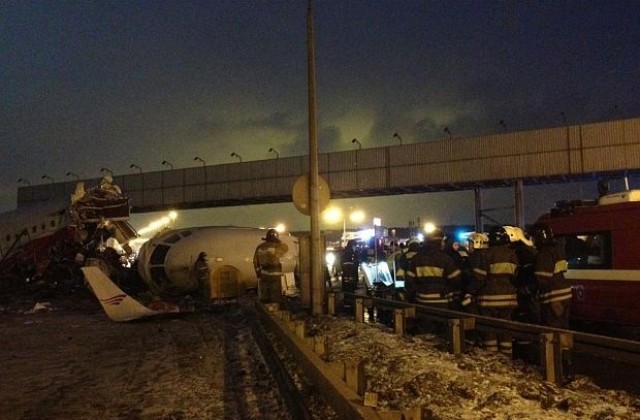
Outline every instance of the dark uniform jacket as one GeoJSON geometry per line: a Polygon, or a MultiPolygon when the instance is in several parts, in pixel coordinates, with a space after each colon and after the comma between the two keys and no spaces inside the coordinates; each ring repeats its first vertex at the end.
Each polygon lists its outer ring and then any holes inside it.
{"type": "Polygon", "coordinates": [[[480,267],[474,269],[475,276],[469,291],[476,296],[478,307],[513,309],[517,307],[517,298],[516,289],[513,283],[516,277],[518,268],[518,260],[515,250],[506,245],[490,247],[482,252],[482,262],[480,267]]]}
{"type": "Polygon", "coordinates": [[[564,274],[567,270],[568,266],[563,247],[554,245],[543,246],[538,254],[535,263],[535,275],[538,285],[540,300],[542,304],[548,304],[554,302],[569,300],[572,298],[572,293],[570,281],[565,278],[564,274]]]}
{"type": "Polygon", "coordinates": [[[413,278],[415,285],[416,296],[416,301],[420,303],[431,304],[435,304],[441,306],[447,306],[453,299],[454,292],[458,290],[461,273],[451,257],[436,247],[432,247],[426,246],[415,255],[409,261],[407,273],[408,278],[413,278]]]}

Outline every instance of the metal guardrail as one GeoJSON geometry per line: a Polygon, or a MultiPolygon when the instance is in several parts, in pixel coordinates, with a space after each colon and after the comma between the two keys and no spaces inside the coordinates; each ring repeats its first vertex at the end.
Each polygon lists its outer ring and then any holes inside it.
{"type": "MultiPolygon", "coordinates": [[[[470,330],[508,333],[518,339],[539,343],[543,376],[546,381],[559,384],[563,382],[560,336],[564,335],[563,344],[568,337],[574,351],[614,359],[618,361],[640,365],[640,342],[621,339],[504,320],[461,312],[445,310],[421,305],[356,294],[329,292],[327,302],[328,313],[336,315],[342,296],[352,298],[354,303],[354,322],[365,322],[365,309],[392,310],[394,323],[394,333],[405,334],[407,321],[413,318],[439,322],[448,326],[449,350],[456,355],[465,350],[465,332],[470,330]]],[[[342,418],[363,419],[384,419],[421,418],[421,408],[417,407],[403,412],[382,412],[377,410],[375,402],[377,396],[365,391],[364,362],[327,362],[329,350],[326,336],[306,336],[306,325],[304,319],[296,319],[293,313],[279,308],[277,304],[264,304],[256,303],[255,308],[262,324],[275,334],[293,356],[324,398],[342,418]]]]}
{"type": "Polygon", "coordinates": [[[256,303],[256,312],[260,317],[260,321],[276,334],[279,339],[294,357],[306,374],[316,385],[317,390],[342,418],[375,420],[383,417],[373,408],[365,405],[361,389],[364,383],[352,378],[359,375],[346,373],[349,369],[344,366],[341,370],[330,367],[317,353],[323,354],[322,348],[327,342],[316,342],[314,337],[309,337],[305,335],[304,321],[292,319],[290,311],[280,311],[277,304],[266,304],[256,303]]]}
{"type": "Polygon", "coordinates": [[[355,303],[354,309],[356,322],[364,322],[364,312],[366,308],[377,308],[383,310],[393,311],[395,333],[405,333],[407,320],[413,318],[419,318],[438,322],[448,326],[448,337],[451,353],[460,354],[465,350],[465,333],[471,330],[507,333],[516,339],[539,344],[541,364],[545,380],[555,383],[562,383],[564,379],[561,352],[561,340],[565,345],[569,343],[573,351],[590,355],[599,356],[618,361],[640,366],[640,342],[629,340],[537,325],[436,308],[428,306],[351,293],[338,293],[330,292],[328,296],[329,314],[335,314],[339,304],[339,295],[353,299],[355,303]]]}

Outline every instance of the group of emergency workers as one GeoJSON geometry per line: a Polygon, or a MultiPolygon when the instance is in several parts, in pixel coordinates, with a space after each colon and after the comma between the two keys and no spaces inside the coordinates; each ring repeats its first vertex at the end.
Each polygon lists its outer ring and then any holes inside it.
{"type": "MultiPolygon", "coordinates": [[[[570,305],[572,293],[569,281],[564,276],[567,266],[564,248],[557,243],[550,227],[544,224],[535,224],[530,236],[515,226],[502,226],[489,233],[474,232],[468,236],[468,247],[461,246],[459,242],[449,242],[440,229],[429,233],[422,244],[411,239],[402,253],[395,258],[396,279],[404,282],[405,286],[399,298],[412,302],[446,309],[462,311],[490,317],[538,324],[568,330],[570,305]]],[[[509,355],[513,355],[513,341],[510,335],[484,332],[477,337],[480,344],[489,351],[499,351],[509,355]]],[[[570,364],[569,343],[562,342],[564,365],[570,364]]],[[[525,350],[536,346],[521,344],[525,350]]]]}

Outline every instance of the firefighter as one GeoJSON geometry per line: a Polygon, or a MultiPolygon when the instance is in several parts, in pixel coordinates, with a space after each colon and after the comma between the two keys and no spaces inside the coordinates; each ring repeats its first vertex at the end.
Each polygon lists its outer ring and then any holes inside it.
{"type": "Polygon", "coordinates": [[[423,246],[416,255],[411,258],[408,265],[407,274],[408,280],[414,282],[416,302],[446,309],[451,309],[454,294],[459,291],[461,272],[452,258],[443,251],[444,233],[437,229],[427,235],[423,246]]]}
{"type": "MultiPolygon", "coordinates": [[[[475,300],[470,292],[477,282],[475,278],[483,278],[486,274],[483,268],[483,251],[487,249],[489,245],[489,239],[487,234],[480,232],[472,232],[468,238],[468,252],[466,280],[463,278],[461,305],[466,312],[473,313],[477,313],[477,308],[475,300]]],[[[466,274],[463,271],[463,276],[466,274]]]]}
{"type": "Polygon", "coordinates": [[[420,243],[415,239],[413,238],[408,241],[407,248],[403,250],[398,259],[396,273],[396,282],[404,283],[403,290],[399,290],[398,297],[400,300],[414,302],[415,300],[415,287],[413,278],[407,278],[407,272],[410,260],[417,254],[420,248],[420,243]]]}
{"type": "MultiPolygon", "coordinates": [[[[538,290],[540,302],[540,323],[546,326],[563,329],[569,329],[569,322],[572,293],[570,282],[564,275],[568,267],[564,248],[556,242],[551,227],[545,224],[534,225],[533,234],[534,243],[539,252],[535,260],[535,277],[538,283],[538,290]]],[[[568,335],[561,334],[560,339],[563,363],[565,368],[565,373],[569,371],[571,363],[571,357],[570,353],[571,343],[568,335]]]]}
{"type": "Polygon", "coordinates": [[[195,262],[194,267],[195,275],[197,282],[198,286],[203,294],[204,298],[210,298],[211,291],[210,290],[210,283],[209,279],[210,275],[210,270],[208,264],[208,255],[204,252],[200,252],[195,262]]]}
{"type": "Polygon", "coordinates": [[[258,292],[259,300],[264,303],[277,303],[281,304],[284,303],[282,285],[282,279],[284,275],[282,268],[281,259],[288,251],[288,246],[280,240],[278,232],[274,229],[269,229],[263,239],[264,242],[258,245],[255,250],[253,262],[256,274],[259,280],[258,285],[258,292]]]}
{"type": "Polygon", "coordinates": [[[344,249],[342,250],[340,258],[341,262],[341,269],[342,273],[341,278],[342,292],[354,293],[357,288],[359,277],[359,264],[358,245],[356,240],[349,240],[344,249]]]}
{"type": "MultiPolygon", "coordinates": [[[[517,305],[517,298],[516,289],[513,284],[518,270],[518,262],[515,250],[509,246],[510,242],[509,236],[504,228],[500,227],[489,234],[489,248],[483,251],[481,267],[473,271],[477,274],[469,291],[475,297],[480,315],[510,320],[513,312],[517,305]]],[[[490,351],[499,351],[507,355],[512,356],[512,337],[507,334],[498,334],[491,332],[484,332],[482,336],[483,346],[490,351]]]]}
{"type": "Polygon", "coordinates": [[[445,242],[445,251],[453,260],[457,267],[461,272],[459,286],[453,292],[451,309],[458,310],[463,310],[462,302],[464,294],[468,286],[470,278],[469,255],[467,248],[462,245],[457,239],[447,239],[445,242]]]}
{"type": "Polygon", "coordinates": [[[518,300],[518,307],[514,314],[514,320],[521,322],[534,323],[538,323],[539,313],[537,298],[537,282],[534,275],[534,267],[536,256],[538,252],[530,238],[518,227],[510,226],[503,227],[509,236],[510,240],[510,245],[516,252],[519,264],[518,274],[515,280],[514,284],[517,290],[518,300]]]}
{"type": "MultiPolygon", "coordinates": [[[[534,275],[534,267],[537,251],[532,241],[524,232],[521,228],[513,226],[503,226],[510,239],[510,245],[516,252],[519,265],[518,272],[514,283],[517,293],[517,308],[513,311],[512,318],[515,321],[535,324],[539,324],[539,301],[537,295],[537,282],[534,275]]],[[[516,338],[513,344],[513,354],[514,358],[519,358],[528,362],[535,362],[539,359],[537,343],[523,338],[516,338]]]]}

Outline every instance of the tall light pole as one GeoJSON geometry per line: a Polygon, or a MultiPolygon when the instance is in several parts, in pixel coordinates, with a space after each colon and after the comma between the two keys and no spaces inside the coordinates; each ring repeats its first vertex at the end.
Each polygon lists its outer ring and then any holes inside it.
{"type": "Polygon", "coordinates": [[[352,143],[357,145],[359,151],[362,147],[362,144],[361,143],[357,138],[353,138],[352,141],[352,143]]]}
{"type": "Polygon", "coordinates": [[[133,168],[137,169],[139,173],[142,173],[142,168],[137,165],[134,163],[133,162],[130,166],[130,168],[132,168],[133,170],[133,168]]]}
{"type": "Polygon", "coordinates": [[[194,161],[198,161],[202,163],[203,167],[206,166],[206,162],[201,158],[197,156],[195,156],[194,159],[194,161]]]}
{"type": "Polygon", "coordinates": [[[23,178],[19,178],[17,182],[20,183],[26,184],[27,186],[31,186],[31,182],[28,180],[23,178]]]}
{"type": "Polygon", "coordinates": [[[274,153],[276,155],[276,159],[279,158],[279,154],[277,150],[273,148],[271,148],[267,151],[270,153],[274,153]]]}
{"type": "Polygon", "coordinates": [[[449,128],[450,127],[445,127],[443,131],[449,135],[449,139],[453,138],[452,137],[452,134],[449,128]]]}
{"type": "Polygon", "coordinates": [[[165,160],[160,163],[164,166],[169,166],[171,171],[172,169],[173,171],[173,164],[172,164],[169,162],[165,160]]]}
{"type": "Polygon", "coordinates": [[[113,175],[113,173],[109,168],[104,167],[100,168],[100,170],[102,173],[108,173],[108,175],[112,177],[113,175]]]}
{"type": "Polygon", "coordinates": [[[401,136],[397,133],[397,132],[393,134],[393,137],[398,139],[399,140],[399,144],[401,145],[403,144],[403,140],[401,136]]]}
{"type": "Polygon", "coordinates": [[[309,157],[309,205],[310,227],[310,249],[311,295],[312,315],[325,314],[324,303],[326,293],[324,280],[323,261],[323,251],[321,241],[319,224],[320,204],[320,185],[317,128],[315,56],[313,20],[313,0],[308,0],[307,21],[307,43],[308,109],[309,157]]]}
{"type": "Polygon", "coordinates": [[[47,179],[53,184],[55,182],[53,178],[48,175],[44,174],[46,175],[42,175],[41,179],[47,179]]]}
{"type": "Polygon", "coordinates": [[[231,157],[235,157],[238,158],[239,162],[242,162],[242,157],[236,153],[234,152],[233,151],[230,155],[231,157]]]}
{"type": "Polygon", "coordinates": [[[500,120],[499,122],[499,126],[500,125],[503,127],[504,131],[507,131],[507,127],[505,122],[504,120],[500,120]]]}

